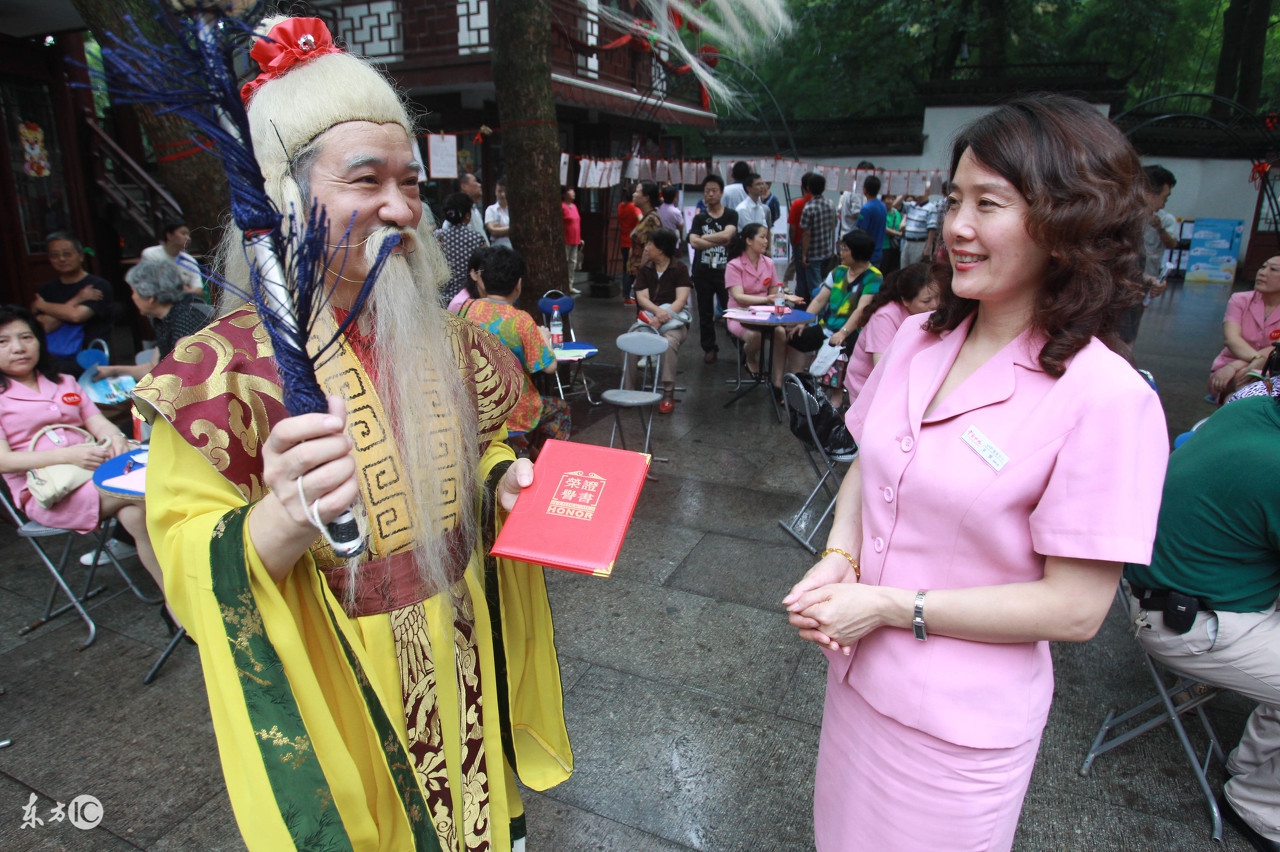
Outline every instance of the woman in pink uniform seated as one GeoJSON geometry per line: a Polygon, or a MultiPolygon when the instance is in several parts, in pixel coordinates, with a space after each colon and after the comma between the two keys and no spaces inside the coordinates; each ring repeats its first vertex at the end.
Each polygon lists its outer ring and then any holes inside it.
{"type": "MultiPolygon", "coordinates": [[[[761,223],[751,223],[734,236],[728,245],[725,281],[729,308],[744,308],[761,305],[771,305],[782,289],[776,275],[774,263],[769,255],[770,231],[761,223]]],[[[726,327],[732,335],[743,340],[747,367],[754,377],[760,373],[759,357],[762,341],[761,329],[748,327],[732,319],[726,319],[726,327]]],[[[778,356],[773,359],[771,382],[776,396],[780,397],[782,380],[785,365],[786,329],[780,326],[773,329],[773,347],[778,356]]],[[[792,294],[784,294],[785,302],[803,305],[803,300],[792,294]]]]}
{"type": "Polygon", "coordinates": [[[1144,206],[1144,177],[1135,150],[1115,127],[1087,103],[1043,94],[1004,105],[962,129],[952,148],[948,208],[942,229],[951,267],[939,271],[939,310],[906,319],[846,418],[861,451],[843,482],[826,551],[784,600],[800,636],[821,646],[830,661],[815,788],[815,837],[819,852],[867,850],[1010,850],[1054,689],[1048,641],[1087,641],[1106,618],[1125,561],[1145,564],[1151,553],[1168,449],[1161,402],[1142,378],[1098,337],[1110,333],[1120,310],[1141,298],[1144,206]]]}
{"type": "Polygon", "coordinates": [[[938,302],[938,285],[929,279],[930,264],[921,262],[912,264],[889,275],[861,315],[861,329],[846,371],[844,386],[850,401],[856,399],[875,365],[879,362],[899,328],[907,317],[934,310],[938,302]]]}
{"type": "Polygon", "coordinates": [[[1237,293],[1230,296],[1223,320],[1224,347],[1211,366],[1210,389],[1212,394],[1221,400],[1250,381],[1247,375],[1250,371],[1262,369],[1273,350],[1273,343],[1280,340],[1280,303],[1280,255],[1267,260],[1257,272],[1254,290],[1237,293]]]}
{"type": "Polygon", "coordinates": [[[19,509],[33,521],[53,527],[90,533],[105,519],[115,516],[136,541],[139,561],[162,588],[161,573],[148,536],[143,501],[129,501],[100,493],[90,480],[48,509],[38,504],[27,489],[26,472],[53,464],[74,464],[89,471],[130,449],[124,434],[101,413],[72,376],[55,373],[46,347],[44,330],[27,309],[12,305],[0,307],[0,469],[19,509]],[[81,427],[109,445],[89,444],[80,433],[66,430],[44,434],[34,451],[27,451],[31,438],[44,427],[56,424],[81,427]],[[57,434],[61,446],[49,435],[57,434]]]}

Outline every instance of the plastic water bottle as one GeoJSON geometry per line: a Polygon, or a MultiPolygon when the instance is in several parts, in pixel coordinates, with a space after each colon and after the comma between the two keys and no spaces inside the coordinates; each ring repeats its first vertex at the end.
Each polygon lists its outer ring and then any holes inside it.
{"type": "Polygon", "coordinates": [[[551,343],[553,348],[560,347],[563,342],[563,321],[558,307],[554,307],[550,322],[550,329],[551,343]]]}

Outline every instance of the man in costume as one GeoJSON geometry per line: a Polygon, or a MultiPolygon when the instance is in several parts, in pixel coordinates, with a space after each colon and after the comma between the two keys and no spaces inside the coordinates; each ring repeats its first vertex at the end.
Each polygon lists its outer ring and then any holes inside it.
{"type": "MultiPolygon", "coordinates": [[[[310,344],[331,338],[387,234],[401,235],[356,326],[315,369],[330,412],[289,417],[282,404],[280,373],[265,328],[252,306],[225,306],[213,325],[183,341],[137,390],[138,403],[155,422],[148,468],[149,518],[172,609],[198,644],[228,792],[250,850],[327,849],[504,852],[523,848],[523,810],[514,779],[543,790],[567,778],[572,768],[542,569],[486,556],[498,526],[533,471],[503,444],[504,422],[520,391],[520,368],[499,340],[437,308],[436,287],[448,274],[419,202],[409,114],[387,81],[369,63],[338,50],[321,20],[278,19],[252,52],[264,71],[244,89],[254,145],[268,193],[281,211],[306,210],[313,199],[327,209],[335,258],[326,275],[334,290],[310,344]],[[337,557],[317,527],[360,503],[367,509],[368,550],[348,563],[337,557]]],[[[241,234],[232,232],[220,252],[225,279],[247,290],[249,278],[241,234]]]]}

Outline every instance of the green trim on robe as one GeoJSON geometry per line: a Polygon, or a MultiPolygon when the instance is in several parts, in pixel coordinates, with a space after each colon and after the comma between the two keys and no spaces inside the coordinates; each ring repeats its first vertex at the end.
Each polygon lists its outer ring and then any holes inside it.
{"type": "Polygon", "coordinates": [[[224,568],[212,574],[213,589],[239,675],[248,714],[259,744],[264,766],[283,820],[297,848],[325,852],[347,852],[354,849],[334,805],[327,778],[313,752],[312,745],[282,663],[266,633],[249,585],[245,564],[243,540],[249,505],[228,511],[215,529],[210,546],[211,564],[224,568]]]}

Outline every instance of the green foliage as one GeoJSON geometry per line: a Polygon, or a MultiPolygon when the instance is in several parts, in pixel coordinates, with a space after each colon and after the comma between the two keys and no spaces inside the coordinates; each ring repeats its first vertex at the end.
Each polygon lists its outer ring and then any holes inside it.
{"type": "MultiPolygon", "coordinates": [[[[757,71],[775,93],[785,93],[784,106],[791,118],[822,118],[914,112],[919,107],[916,85],[931,79],[946,79],[964,65],[1106,62],[1109,74],[1127,82],[1131,104],[1150,97],[1184,91],[1211,92],[1222,38],[1222,14],[1229,0],[790,0],[796,30],[756,63],[757,71]]],[[[1262,101],[1266,108],[1280,107],[1280,61],[1280,28],[1269,29],[1262,101]]]]}

